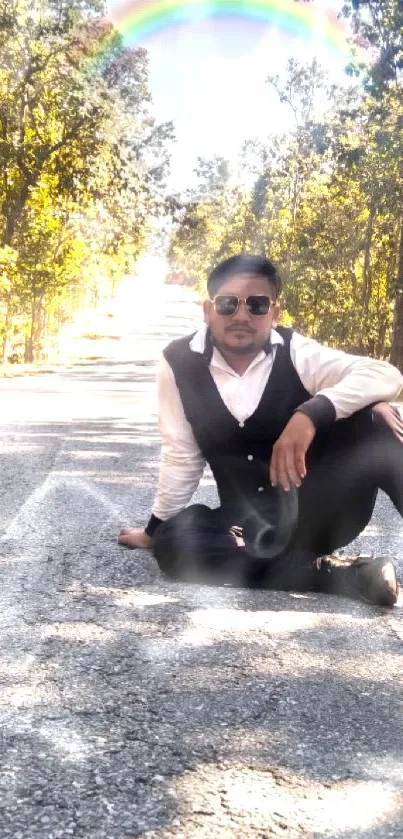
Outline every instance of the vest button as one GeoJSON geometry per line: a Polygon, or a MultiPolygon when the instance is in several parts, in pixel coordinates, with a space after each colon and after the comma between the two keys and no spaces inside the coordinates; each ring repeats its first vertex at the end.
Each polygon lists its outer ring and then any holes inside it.
{"type": "Polygon", "coordinates": [[[248,461],[252,461],[253,459],[253,455],[249,454],[247,457],[248,461]]]}
{"type": "Polygon", "coordinates": [[[258,488],[258,492],[262,492],[264,491],[264,487],[263,486],[259,486],[258,488]]]}
{"type": "Polygon", "coordinates": [[[239,421],[239,427],[242,428],[243,428],[245,424],[242,420],[240,423],[239,421]]]}

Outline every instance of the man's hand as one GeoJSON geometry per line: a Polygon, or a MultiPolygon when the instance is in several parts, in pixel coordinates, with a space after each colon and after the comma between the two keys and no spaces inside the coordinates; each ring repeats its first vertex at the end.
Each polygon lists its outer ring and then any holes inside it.
{"type": "Polygon", "coordinates": [[[399,440],[403,443],[403,420],[401,416],[396,414],[394,408],[389,403],[381,402],[376,405],[372,408],[373,412],[381,416],[394,433],[399,440]]]}
{"type": "Polygon", "coordinates": [[[126,546],[133,549],[137,548],[146,549],[151,548],[151,537],[146,534],[144,529],[125,528],[120,531],[118,539],[118,544],[126,546]]]}
{"type": "Polygon", "coordinates": [[[284,430],[274,445],[270,465],[270,480],[273,487],[279,485],[286,491],[290,490],[291,484],[299,487],[306,474],[305,455],[316,433],[315,426],[308,416],[301,412],[296,412],[289,421],[284,430]]]}

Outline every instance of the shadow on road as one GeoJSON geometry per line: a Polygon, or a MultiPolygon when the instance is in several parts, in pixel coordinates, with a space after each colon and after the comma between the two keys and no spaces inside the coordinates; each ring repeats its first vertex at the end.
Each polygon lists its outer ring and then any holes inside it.
{"type": "MultiPolygon", "coordinates": [[[[23,804],[34,824],[45,816],[48,807],[57,807],[63,824],[74,823],[77,837],[142,835],[147,830],[177,829],[178,817],[192,836],[211,816],[213,836],[248,825],[248,836],[258,836],[282,822],[287,836],[324,835],[377,839],[401,825],[401,750],[395,736],[401,725],[401,686],[379,671],[359,674],[352,665],[354,621],[344,612],[351,631],[339,637],[338,655],[331,663],[323,659],[322,638],[331,625],[332,615],[321,609],[321,598],[316,596],[308,625],[299,604],[286,595],[280,595],[288,617],[278,623],[271,603],[277,594],[268,593],[264,615],[247,628],[252,613],[239,609],[238,593],[227,594],[233,623],[239,611],[239,631],[236,638],[215,618],[217,593],[212,594],[212,622],[206,622],[205,610],[191,608],[191,601],[207,599],[209,593],[196,587],[167,586],[137,587],[134,558],[120,577],[120,586],[113,585],[113,566],[100,563],[84,583],[75,556],[65,561],[64,572],[41,615],[24,616],[30,631],[38,640],[35,664],[30,666],[22,648],[11,664],[15,677],[3,667],[2,680],[8,683],[2,698],[12,705],[3,729],[2,759],[6,779],[14,772],[6,793],[23,804]],[[336,829],[329,833],[326,812],[336,829]],[[35,729],[29,723],[35,713],[35,729]]],[[[368,621],[367,612],[357,620],[368,621]]]]}

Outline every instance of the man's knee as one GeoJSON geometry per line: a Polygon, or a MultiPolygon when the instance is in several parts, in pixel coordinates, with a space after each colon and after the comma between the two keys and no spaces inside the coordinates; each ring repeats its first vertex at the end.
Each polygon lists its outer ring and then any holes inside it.
{"type": "Polygon", "coordinates": [[[213,522],[213,511],[204,504],[194,504],[186,508],[176,515],[162,522],[155,531],[151,546],[153,554],[161,570],[172,578],[183,577],[179,569],[184,563],[190,564],[193,553],[198,553],[201,533],[209,530],[213,522]]]}
{"type": "Polygon", "coordinates": [[[172,525],[172,519],[168,519],[160,524],[153,535],[151,546],[153,555],[161,571],[171,577],[175,577],[176,552],[177,554],[176,546],[177,538],[175,525],[172,525]]]}

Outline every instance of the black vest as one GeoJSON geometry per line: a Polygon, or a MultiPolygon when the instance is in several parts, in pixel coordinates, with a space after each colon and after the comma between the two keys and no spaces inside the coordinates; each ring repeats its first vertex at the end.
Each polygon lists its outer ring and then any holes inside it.
{"type": "Polygon", "coordinates": [[[310,398],[292,363],[290,355],[290,343],[293,330],[282,327],[275,327],[284,340],[284,345],[277,345],[274,364],[260,401],[254,413],[242,424],[233,416],[223,402],[209,369],[211,350],[203,354],[191,350],[189,345],[194,335],[172,341],[164,350],[164,355],[172,369],[186,416],[201,451],[210,466],[216,481],[221,504],[237,505],[241,501],[257,499],[258,494],[269,488],[269,463],[273,446],[297,407],[310,398]]]}

